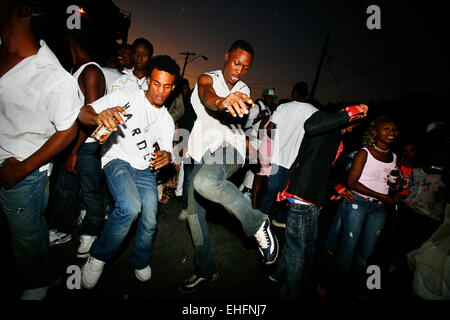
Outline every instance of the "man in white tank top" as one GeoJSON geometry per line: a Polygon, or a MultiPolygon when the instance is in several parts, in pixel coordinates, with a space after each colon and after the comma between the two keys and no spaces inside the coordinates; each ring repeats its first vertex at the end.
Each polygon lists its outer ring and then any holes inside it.
{"type": "Polygon", "coordinates": [[[250,91],[247,85],[240,80],[247,72],[251,65],[253,57],[253,49],[249,43],[238,39],[225,54],[225,63],[223,69],[206,73],[199,77],[191,97],[191,101],[197,117],[189,139],[187,153],[195,162],[189,192],[187,215],[195,251],[195,274],[179,286],[181,292],[194,292],[200,285],[215,280],[218,275],[213,259],[212,246],[209,237],[205,215],[207,211],[197,199],[203,198],[222,205],[240,221],[247,236],[255,236],[265,263],[269,264],[274,263],[278,255],[278,243],[276,237],[270,230],[270,224],[267,216],[260,211],[253,209],[250,202],[233,183],[227,180],[243,165],[246,155],[246,139],[242,126],[248,114],[248,109],[253,103],[249,96],[250,91]]]}
{"type": "MultiPolygon", "coordinates": [[[[86,214],[81,225],[80,245],[77,251],[77,257],[84,258],[88,256],[90,248],[93,242],[99,235],[104,217],[102,184],[103,174],[101,170],[99,151],[100,144],[94,139],[89,137],[91,129],[86,128],[80,124],[77,138],[75,144],[71,145],[62,155],[58,168],[55,184],[55,193],[52,216],[53,220],[49,235],[50,245],[62,244],[71,240],[73,228],[73,222],[77,217],[79,202],[85,206],[86,214]]],[[[106,90],[105,77],[100,66],[91,59],[88,44],[88,34],[84,31],[72,32],[67,35],[74,68],[73,76],[78,82],[78,99],[77,103],[80,107],[89,104],[103,96],[106,90]]]]}

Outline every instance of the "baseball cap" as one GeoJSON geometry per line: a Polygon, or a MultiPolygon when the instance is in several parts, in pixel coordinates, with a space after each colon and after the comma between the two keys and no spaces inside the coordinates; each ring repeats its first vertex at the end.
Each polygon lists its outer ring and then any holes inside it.
{"type": "Polygon", "coordinates": [[[262,94],[263,98],[265,96],[271,96],[275,98],[273,99],[276,99],[275,92],[273,88],[267,88],[265,89],[264,89],[262,94]]]}

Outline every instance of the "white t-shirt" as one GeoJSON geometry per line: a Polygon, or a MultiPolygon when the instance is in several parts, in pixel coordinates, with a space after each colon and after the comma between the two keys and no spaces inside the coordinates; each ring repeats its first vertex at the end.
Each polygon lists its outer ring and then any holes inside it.
{"type": "MultiPolygon", "coordinates": [[[[205,152],[209,149],[212,153],[216,151],[226,143],[234,147],[245,160],[246,152],[245,134],[241,124],[236,124],[224,125],[218,120],[209,115],[205,109],[206,108],[202,103],[198,94],[198,85],[196,84],[191,96],[191,103],[197,116],[188,143],[188,147],[187,154],[195,160],[200,162],[205,152]]],[[[234,92],[242,92],[250,97],[250,89],[244,82],[238,81],[230,91],[227,86],[221,70],[217,70],[204,74],[211,76],[213,80],[213,87],[216,93],[220,97],[225,97],[234,92]]]]}
{"type": "Polygon", "coordinates": [[[173,152],[174,121],[165,107],[158,108],[154,107],[147,99],[143,90],[124,88],[119,88],[90,104],[98,114],[108,108],[119,106],[123,106],[129,102],[129,108],[126,110],[127,114],[123,117],[126,122],[122,125],[118,125],[118,130],[112,133],[108,139],[102,146],[102,160],[101,158],[102,169],[110,161],[114,159],[120,159],[126,161],[134,168],[141,170],[148,168],[151,161],[152,161],[151,154],[154,150],[153,145],[157,141],[161,150],[165,150],[171,153],[173,152]]]}
{"type": "Polygon", "coordinates": [[[148,88],[147,77],[142,77],[144,78],[138,79],[133,73],[133,69],[125,69],[123,75],[114,80],[108,92],[111,92],[119,88],[123,88],[124,87],[132,89],[148,90],[148,88]]]}
{"type": "MultiPolygon", "coordinates": [[[[82,106],[84,106],[85,102],[85,97],[80,87],[79,88],[78,80],[81,73],[82,73],[86,66],[91,65],[91,64],[97,66],[103,73],[105,77],[105,81],[106,81],[106,75],[103,69],[100,65],[95,62],[89,62],[79,67],[75,73],[73,73],[73,76],[77,82],[78,86],[78,96],[79,100],[78,103],[82,106]]],[[[93,137],[88,137],[85,142],[86,143],[91,143],[96,142],[96,141],[93,137]]],[[[105,87],[106,87],[106,83],[105,82],[105,87]]],[[[105,92],[106,94],[106,90],[105,88],[105,92]]]]}
{"type": "MultiPolygon", "coordinates": [[[[36,152],[55,132],[69,129],[74,123],[80,110],[77,93],[77,84],[75,80],[61,65],[56,57],[42,39],[37,54],[25,58],[0,78],[0,163],[11,156],[22,161],[36,152]]],[[[50,165],[46,164],[39,169],[46,170],[50,165]]]]}
{"type": "Polygon", "coordinates": [[[295,160],[305,133],[304,126],[305,121],[314,113],[319,110],[308,103],[292,101],[278,106],[272,116],[271,121],[277,125],[275,135],[272,144],[272,154],[271,163],[289,169],[295,160]]]}

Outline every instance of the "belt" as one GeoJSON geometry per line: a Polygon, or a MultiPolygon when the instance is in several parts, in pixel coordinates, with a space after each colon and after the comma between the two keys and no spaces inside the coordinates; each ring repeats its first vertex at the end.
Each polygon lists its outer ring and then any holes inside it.
{"type": "Polygon", "coordinates": [[[294,208],[298,207],[299,206],[313,206],[315,205],[308,203],[304,202],[301,202],[297,203],[289,203],[288,206],[294,208]]]}
{"type": "Polygon", "coordinates": [[[373,202],[379,204],[383,204],[380,200],[364,195],[361,194],[355,191],[353,191],[354,194],[362,198],[371,202],[373,202]]]}

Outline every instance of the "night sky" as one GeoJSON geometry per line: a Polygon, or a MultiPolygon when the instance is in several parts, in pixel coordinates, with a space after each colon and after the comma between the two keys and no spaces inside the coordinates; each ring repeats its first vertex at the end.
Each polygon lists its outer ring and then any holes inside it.
{"type": "Polygon", "coordinates": [[[138,37],[145,37],[153,43],[156,54],[169,54],[183,67],[184,57],[178,53],[188,51],[207,56],[208,61],[198,58],[187,65],[185,75],[193,87],[199,73],[222,68],[224,53],[235,39],[247,39],[255,48],[255,56],[252,67],[243,80],[251,87],[253,99],[259,97],[263,89],[274,87],[278,98],[290,98],[291,87],[298,81],[306,81],[311,88],[319,61],[320,55],[328,33],[330,38],[315,97],[319,102],[356,100],[361,102],[384,99],[390,100],[411,92],[421,92],[447,94],[450,87],[448,78],[449,68],[448,50],[444,50],[444,41],[448,41],[449,17],[441,2],[379,1],[251,1],[233,0],[229,1],[201,0],[178,1],[112,0],[117,6],[131,13],[131,24],[128,40],[129,44],[138,37]],[[381,29],[368,30],[366,23],[371,14],[366,13],[368,6],[373,4],[378,5],[381,12],[381,29]]]}

